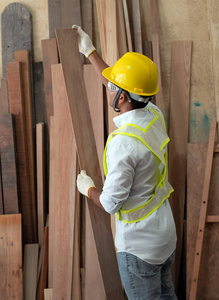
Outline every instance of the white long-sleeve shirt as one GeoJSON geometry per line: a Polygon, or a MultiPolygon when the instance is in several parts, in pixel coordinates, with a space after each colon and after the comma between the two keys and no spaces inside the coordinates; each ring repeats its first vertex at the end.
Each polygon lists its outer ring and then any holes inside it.
{"type": "MultiPolygon", "coordinates": [[[[117,135],[110,140],[107,149],[107,162],[108,172],[100,198],[100,202],[106,211],[111,214],[115,214],[122,207],[123,210],[128,210],[139,206],[152,196],[155,187],[157,183],[157,173],[161,174],[163,166],[151,151],[141,142],[131,137],[124,135],[117,135]]],[[[151,264],[161,264],[174,252],[176,245],[176,231],[171,209],[167,199],[159,208],[146,218],[138,222],[132,223],[127,223],[120,221],[116,218],[116,234],[115,243],[118,252],[128,252],[151,264]]],[[[142,109],[135,109],[118,116],[113,119],[118,128],[128,123],[132,123],[145,128],[153,118],[153,114],[147,107],[159,109],[150,102],[148,106],[142,109]]]]}

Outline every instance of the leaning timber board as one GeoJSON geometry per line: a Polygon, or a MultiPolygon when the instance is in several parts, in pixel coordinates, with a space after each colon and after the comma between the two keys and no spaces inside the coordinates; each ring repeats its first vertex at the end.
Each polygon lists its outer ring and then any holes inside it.
{"type": "Polygon", "coordinates": [[[30,52],[30,62],[33,58],[32,47],[32,18],[30,13],[26,7],[19,3],[11,3],[3,10],[1,17],[1,24],[2,46],[2,69],[3,77],[6,78],[6,64],[13,61],[14,57],[14,51],[26,49],[30,52]]]}
{"type": "Polygon", "coordinates": [[[22,88],[21,67],[21,63],[17,62],[7,64],[8,93],[9,99],[9,111],[14,115],[15,123],[15,132],[17,149],[18,169],[18,174],[20,190],[21,202],[21,207],[23,226],[23,243],[32,243],[36,242],[37,237],[36,222],[36,214],[35,205],[31,196],[31,189],[29,172],[28,159],[27,149],[26,130],[25,118],[24,113],[23,92],[22,88]]]}
{"type": "Polygon", "coordinates": [[[37,284],[37,268],[38,264],[39,248],[39,244],[26,244],[24,250],[24,259],[23,272],[24,292],[24,299],[30,299],[35,300],[36,298],[37,284]]]}
{"type": "Polygon", "coordinates": [[[50,38],[54,38],[55,36],[55,30],[57,29],[66,28],[70,28],[75,24],[80,26],[81,24],[81,16],[80,1],[78,0],[58,0],[54,1],[52,0],[48,0],[48,4],[49,24],[49,34],[50,38]]]}
{"type": "Polygon", "coordinates": [[[174,193],[170,196],[170,201],[176,225],[177,235],[177,245],[175,263],[175,286],[177,290],[180,270],[180,266],[182,249],[183,227],[185,204],[186,178],[187,148],[188,136],[189,114],[190,79],[191,51],[192,41],[177,41],[172,43],[171,62],[171,86],[170,109],[169,138],[170,136],[169,151],[169,181],[174,189],[174,193]]]}
{"type": "Polygon", "coordinates": [[[55,243],[55,234],[54,230],[55,226],[55,213],[56,207],[55,186],[55,155],[55,139],[54,120],[54,116],[51,116],[50,121],[50,151],[49,170],[50,174],[49,181],[49,251],[48,272],[48,287],[52,289],[53,283],[52,284],[53,274],[53,270],[54,250],[53,246],[55,243]]]}
{"type": "Polygon", "coordinates": [[[23,299],[23,289],[22,266],[22,249],[21,218],[21,214],[13,214],[11,215],[1,215],[0,218],[0,283],[1,299],[10,299],[19,300],[23,299]]]}
{"type": "Polygon", "coordinates": [[[50,117],[54,115],[53,104],[52,84],[51,73],[51,65],[56,64],[58,64],[58,56],[56,40],[53,38],[45,40],[42,40],[42,52],[43,60],[44,80],[44,85],[46,104],[47,119],[48,125],[48,132],[50,129],[50,117]]]}
{"type": "Polygon", "coordinates": [[[3,213],[3,195],[2,184],[2,180],[1,167],[0,169],[0,215],[4,214],[3,213]]]}
{"type": "MultiPolygon", "coordinates": [[[[88,100],[91,117],[92,124],[98,153],[98,157],[101,168],[102,179],[104,180],[104,175],[102,159],[103,155],[104,147],[104,131],[103,108],[103,88],[102,84],[97,75],[92,65],[83,65],[85,85],[88,97],[88,100]]],[[[86,204],[86,227],[85,236],[86,236],[85,249],[85,299],[101,299],[106,299],[101,272],[98,260],[97,251],[91,225],[89,210],[86,204]],[[93,286],[98,286],[98,289],[94,289],[93,286]]]]}
{"type": "Polygon", "coordinates": [[[7,80],[6,78],[2,78],[1,83],[1,96],[0,111],[3,115],[3,113],[8,113],[8,93],[7,80]]]}
{"type": "Polygon", "coordinates": [[[55,145],[55,173],[58,176],[54,176],[54,189],[56,206],[56,210],[54,215],[55,221],[51,223],[54,224],[54,228],[50,229],[54,231],[54,239],[55,243],[51,246],[54,247],[53,254],[53,275],[52,284],[54,300],[63,299],[70,299],[71,295],[72,279],[73,253],[74,218],[75,214],[75,192],[76,172],[76,150],[73,133],[65,84],[61,65],[53,65],[52,68],[53,95],[54,105],[54,115],[55,145]]]}
{"type": "Polygon", "coordinates": [[[15,61],[21,62],[22,89],[23,88],[24,111],[26,128],[27,151],[30,181],[31,197],[34,204],[36,200],[35,194],[36,196],[35,173],[35,158],[34,143],[33,128],[35,128],[35,126],[33,127],[32,99],[31,94],[31,79],[30,66],[29,51],[27,50],[22,50],[18,51],[14,51],[14,57],[15,61]]]}
{"type": "Polygon", "coordinates": [[[132,4],[133,22],[134,40],[134,48],[135,52],[141,53],[141,55],[143,51],[142,48],[142,39],[141,26],[140,9],[140,5],[139,0],[132,0],[132,4]]]}
{"type": "MultiPolygon", "coordinates": [[[[86,93],[79,53],[77,46],[77,32],[71,29],[66,29],[62,30],[56,30],[57,39],[67,93],[71,117],[78,153],[80,168],[86,170],[88,175],[92,177],[98,189],[102,190],[103,183],[101,176],[101,172],[99,164],[92,125],[86,93]]],[[[105,291],[108,299],[123,299],[122,288],[115,251],[112,234],[110,228],[110,217],[103,211],[95,206],[93,202],[88,200],[89,212],[90,212],[92,227],[94,235],[105,291]],[[108,254],[106,258],[106,253],[108,254]]]]}
{"type": "Polygon", "coordinates": [[[159,18],[158,1],[156,0],[150,0],[150,6],[151,26],[151,33],[153,49],[153,60],[156,65],[158,69],[158,81],[159,91],[157,95],[156,93],[156,105],[160,108],[163,113],[166,120],[167,122],[166,108],[164,102],[162,89],[161,72],[160,59],[159,40],[159,18]]]}
{"type": "Polygon", "coordinates": [[[19,213],[19,199],[18,190],[17,171],[17,167],[16,169],[17,164],[15,144],[14,131],[14,122],[13,115],[8,113],[9,114],[0,114],[0,138],[1,160],[2,186],[4,197],[4,210],[5,214],[14,214],[19,213]]]}
{"type": "MultiPolygon", "coordinates": [[[[195,254],[196,241],[198,228],[203,186],[206,163],[207,150],[208,144],[193,144],[189,143],[188,146],[187,181],[187,247],[186,280],[187,298],[188,300],[191,286],[192,273],[195,254]]],[[[219,264],[219,223],[206,223],[205,228],[199,277],[198,282],[197,299],[210,300],[219,298],[218,274],[219,264]]],[[[209,195],[207,215],[219,215],[219,205],[217,199],[219,199],[219,190],[218,186],[219,178],[219,153],[215,153],[214,156],[209,195]]]]}
{"type": "Polygon", "coordinates": [[[116,0],[116,9],[117,19],[116,17],[117,25],[117,38],[118,44],[117,42],[118,47],[118,51],[117,49],[118,54],[118,58],[122,57],[127,51],[126,33],[125,30],[125,23],[123,11],[123,5],[122,0],[118,0],[117,2],[116,0]]]}
{"type": "Polygon", "coordinates": [[[38,242],[40,246],[41,250],[42,248],[44,236],[45,216],[46,203],[45,192],[46,187],[45,176],[45,128],[44,123],[38,123],[36,127],[36,153],[37,157],[36,162],[37,168],[37,201],[38,231],[38,242]]]}
{"type": "Polygon", "coordinates": [[[44,233],[44,238],[43,247],[41,248],[42,254],[42,263],[41,268],[39,281],[38,288],[37,296],[37,300],[44,300],[44,288],[45,290],[47,286],[48,268],[48,246],[49,230],[48,226],[45,226],[44,233]]]}
{"type": "MultiPolygon", "coordinates": [[[[82,263],[81,254],[80,250],[82,246],[81,241],[81,237],[83,234],[81,223],[81,204],[80,193],[76,187],[75,192],[75,205],[74,226],[74,231],[73,252],[73,262],[72,283],[72,300],[76,299],[81,300],[81,283],[80,266],[82,263]]],[[[78,157],[76,160],[76,174],[79,174],[80,170],[79,171],[78,157]]]]}

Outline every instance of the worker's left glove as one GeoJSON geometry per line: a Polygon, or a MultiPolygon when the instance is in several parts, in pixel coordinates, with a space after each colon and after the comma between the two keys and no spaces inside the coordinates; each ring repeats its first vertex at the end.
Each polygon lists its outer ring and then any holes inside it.
{"type": "Polygon", "coordinates": [[[92,43],[92,42],[88,34],[87,34],[82,30],[80,26],[76,25],[73,25],[72,28],[77,30],[78,36],[78,42],[79,52],[83,54],[87,57],[96,50],[96,49],[92,43]]]}
{"type": "Polygon", "coordinates": [[[89,192],[90,188],[96,188],[96,187],[93,180],[87,175],[85,170],[82,170],[80,174],[77,177],[77,187],[80,193],[88,197],[89,199],[89,192]]]}

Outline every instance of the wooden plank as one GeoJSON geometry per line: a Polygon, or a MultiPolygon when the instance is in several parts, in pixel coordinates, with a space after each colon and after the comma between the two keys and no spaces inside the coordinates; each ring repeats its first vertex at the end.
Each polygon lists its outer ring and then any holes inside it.
{"type": "MultiPolygon", "coordinates": [[[[76,299],[80,300],[82,299],[81,290],[81,279],[80,272],[81,256],[80,252],[81,244],[81,236],[83,233],[81,229],[81,223],[80,225],[81,219],[81,212],[80,214],[81,208],[80,199],[80,195],[79,191],[75,188],[75,212],[74,220],[75,222],[74,227],[74,231],[73,252],[73,264],[72,285],[72,294],[71,298],[72,300],[76,299]]],[[[79,174],[80,172],[78,161],[78,157],[76,163],[76,174],[79,174]]]]}
{"type": "Polygon", "coordinates": [[[49,230],[47,226],[46,225],[44,232],[44,237],[43,246],[41,249],[42,253],[42,263],[40,277],[38,288],[37,297],[38,300],[44,300],[44,290],[45,290],[47,286],[48,270],[48,230],[49,230]]]}
{"type": "Polygon", "coordinates": [[[1,216],[4,212],[3,205],[3,197],[2,182],[2,178],[1,167],[0,170],[0,214],[1,216]]]}
{"type": "Polygon", "coordinates": [[[44,289],[44,299],[47,300],[53,300],[52,296],[53,294],[52,295],[53,290],[51,289],[44,289]]]}
{"type": "MultiPolygon", "coordinates": [[[[103,87],[92,65],[84,65],[83,68],[85,85],[87,93],[92,125],[93,127],[99,162],[101,169],[102,180],[104,180],[104,173],[103,168],[102,159],[104,148],[104,131],[103,108],[103,87]]],[[[97,251],[93,234],[92,229],[89,210],[86,204],[86,231],[85,238],[86,236],[85,249],[85,291],[85,299],[105,299],[106,295],[104,290],[103,281],[101,276],[101,272],[97,254],[97,251]],[[93,286],[98,286],[98,289],[94,289],[93,286]]]]}
{"type": "Polygon", "coordinates": [[[175,287],[177,291],[180,268],[183,232],[183,226],[185,203],[186,172],[187,144],[188,139],[189,109],[190,81],[191,51],[191,47],[192,43],[189,41],[178,41],[172,43],[171,62],[171,87],[170,110],[169,137],[170,137],[169,150],[169,180],[174,189],[174,193],[170,196],[170,201],[176,225],[177,233],[177,245],[175,263],[174,271],[175,277],[175,287]]]}
{"type": "Polygon", "coordinates": [[[49,24],[49,34],[50,38],[54,38],[55,36],[55,29],[60,28],[71,28],[73,24],[75,24],[81,26],[81,20],[80,1],[78,0],[58,0],[54,1],[52,0],[48,0],[48,4],[49,24]]]}
{"type": "Polygon", "coordinates": [[[21,74],[22,78],[21,80],[22,84],[24,107],[24,111],[26,130],[27,151],[29,171],[30,182],[31,196],[32,205],[34,208],[36,201],[36,196],[35,173],[35,156],[34,145],[33,128],[36,128],[33,125],[32,103],[31,92],[31,82],[30,63],[29,54],[28,50],[14,51],[14,57],[15,61],[21,62],[21,74]]]}
{"type": "Polygon", "coordinates": [[[117,0],[116,3],[116,9],[117,19],[116,17],[117,23],[117,39],[118,51],[117,49],[118,54],[118,58],[122,57],[127,51],[127,46],[125,28],[125,23],[123,11],[123,5],[122,0],[117,0]]]}
{"type": "Polygon", "coordinates": [[[36,131],[37,161],[37,200],[38,222],[38,240],[40,247],[41,250],[42,248],[44,237],[45,215],[46,202],[45,195],[45,183],[46,185],[45,178],[45,128],[44,123],[38,123],[36,127],[36,131]]]}
{"type": "Polygon", "coordinates": [[[33,203],[31,196],[31,189],[29,172],[27,148],[26,131],[25,116],[23,98],[22,84],[21,69],[21,63],[17,62],[7,64],[8,91],[9,99],[9,107],[10,113],[14,114],[15,124],[15,132],[17,149],[18,169],[20,189],[21,201],[21,208],[23,224],[23,243],[35,243],[37,239],[36,220],[36,216],[35,203],[33,203]]]}
{"type": "Polygon", "coordinates": [[[104,288],[103,279],[101,275],[101,270],[100,265],[98,260],[98,256],[97,249],[95,243],[94,235],[92,229],[91,218],[88,205],[86,202],[86,242],[85,255],[86,259],[85,260],[85,268],[84,289],[84,293],[85,299],[94,299],[98,300],[107,299],[105,290],[104,288]],[[94,286],[99,288],[93,288],[94,286]]]}
{"type": "MultiPolygon", "coordinates": [[[[81,20],[82,28],[89,36],[92,42],[93,40],[93,4],[92,0],[80,0],[81,12],[81,20]]],[[[90,63],[89,59],[84,57],[84,60],[86,64],[90,64],[90,63]]]]}
{"type": "Polygon", "coordinates": [[[150,6],[151,26],[151,33],[153,49],[153,60],[156,65],[158,69],[158,81],[159,91],[157,95],[156,93],[156,105],[160,108],[163,113],[166,120],[167,122],[167,117],[166,108],[164,104],[163,94],[162,90],[161,71],[160,59],[159,40],[159,18],[158,1],[156,0],[150,0],[150,6]]]}
{"type": "MultiPolygon", "coordinates": [[[[65,30],[57,30],[56,32],[60,56],[62,64],[70,111],[71,119],[74,131],[75,138],[78,151],[80,168],[86,170],[88,175],[92,177],[98,189],[101,190],[103,184],[101,174],[92,126],[87,98],[78,49],[74,46],[77,45],[77,35],[75,30],[67,29],[65,30]]],[[[110,228],[109,216],[95,205],[92,201],[88,201],[90,216],[96,244],[105,290],[108,299],[123,299],[122,289],[113,241],[112,234],[110,228]],[[106,252],[109,255],[106,257],[106,252]]]]}
{"type": "Polygon", "coordinates": [[[71,299],[72,276],[73,264],[73,243],[74,227],[75,205],[75,200],[76,164],[76,150],[71,122],[65,85],[61,65],[52,65],[53,96],[54,102],[54,124],[56,141],[55,139],[55,174],[59,175],[54,177],[54,188],[56,207],[55,215],[54,230],[54,234],[53,275],[52,283],[53,289],[53,296],[54,300],[59,299],[71,299]]]}
{"type": "Polygon", "coordinates": [[[153,60],[153,56],[152,43],[151,41],[144,41],[143,44],[143,54],[150,58],[152,60],[153,60]]]}
{"type": "Polygon", "coordinates": [[[51,73],[51,65],[59,63],[58,62],[58,56],[56,40],[53,38],[54,39],[42,40],[42,52],[43,60],[44,80],[45,95],[46,101],[47,117],[48,125],[48,129],[50,129],[50,117],[54,115],[53,106],[52,84],[51,73]]]}
{"type": "Polygon", "coordinates": [[[19,200],[18,188],[17,167],[16,151],[15,149],[14,124],[13,115],[9,114],[0,114],[0,138],[1,160],[2,186],[4,197],[4,210],[5,214],[14,214],[19,213],[20,209],[19,208],[20,205],[19,200]]]}
{"type": "Polygon", "coordinates": [[[21,224],[21,216],[19,213],[14,215],[1,215],[0,218],[0,281],[1,299],[12,299],[19,300],[23,299],[23,293],[22,262],[22,247],[21,224]]]}
{"type": "Polygon", "coordinates": [[[212,223],[216,222],[214,223],[219,222],[219,216],[215,216],[211,215],[213,216],[207,216],[206,218],[206,222],[212,223]]]}
{"type": "Polygon", "coordinates": [[[200,211],[198,230],[196,244],[194,261],[193,268],[193,272],[191,284],[190,297],[191,300],[196,299],[197,292],[198,282],[200,267],[201,258],[203,246],[203,241],[205,229],[205,226],[207,211],[209,195],[211,177],[213,161],[214,153],[215,139],[217,123],[213,122],[210,129],[209,143],[208,146],[206,162],[204,182],[202,194],[201,206],[200,211]]]}
{"type": "Polygon", "coordinates": [[[30,61],[32,62],[33,58],[32,41],[32,18],[30,13],[26,7],[21,4],[16,2],[17,3],[10,3],[4,10],[1,15],[1,23],[2,45],[2,69],[3,77],[6,78],[6,64],[13,61],[14,57],[14,52],[20,50],[27,49],[30,54],[30,61]]]}
{"type": "Polygon", "coordinates": [[[128,11],[127,0],[123,0],[123,8],[125,21],[126,33],[128,46],[128,50],[129,52],[133,52],[132,40],[130,27],[129,16],[128,11]]]}
{"type": "Polygon", "coordinates": [[[101,170],[102,178],[104,182],[104,173],[102,160],[104,149],[104,126],[103,109],[104,111],[103,104],[103,86],[99,79],[99,78],[93,66],[91,65],[84,65],[83,68],[84,79],[86,91],[87,91],[89,108],[90,112],[92,125],[93,127],[95,140],[98,156],[99,163],[101,170]]]}
{"type": "Polygon", "coordinates": [[[55,180],[54,182],[55,174],[55,139],[54,120],[54,116],[51,116],[50,121],[50,153],[49,170],[50,174],[49,181],[49,255],[48,276],[48,287],[52,289],[53,283],[53,267],[54,255],[55,235],[55,224],[54,226],[55,219],[56,201],[54,189],[55,189],[55,180]]]}
{"type": "Polygon", "coordinates": [[[7,80],[6,78],[2,78],[1,83],[1,96],[0,107],[0,111],[2,114],[7,113],[9,112],[8,105],[8,93],[7,80]]]}
{"type": "Polygon", "coordinates": [[[24,292],[24,299],[31,299],[35,300],[36,298],[37,284],[37,272],[38,262],[39,248],[39,244],[27,244],[25,245],[24,254],[24,261],[23,272],[24,292]]]}
{"type": "MultiPolygon", "coordinates": [[[[189,299],[191,286],[193,266],[195,254],[195,249],[197,237],[200,212],[201,207],[202,189],[204,182],[205,170],[207,154],[207,144],[194,144],[188,143],[187,184],[187,249],[186,254],[187,258],[186,267],[186,285],[187,299],[189,299]]],[[[204,299],[209,300],[219,298],[218,274],[219,264],[219,253],[217,250],[217,242],[219,239],[219,223],[207,223],[205,229],[204,235],[202,255],[199,276],[199,280],[197,292],[197,299],[204,299]]],[[[207,215],[219,215],[219,204],[217,200],[219,196],[218,182],[219,180],[219,154],[215,153],[214,157],[209,196],[208,208],[207,215]]]]}
{"type": "Polygon", "coordinates": [[[139,0],[132,0],[132,5],[133,21],[134,39],[134,51],[142,54],[143,53],[142,44],[141,24],[140,9],[140,5],[139,0]]]}

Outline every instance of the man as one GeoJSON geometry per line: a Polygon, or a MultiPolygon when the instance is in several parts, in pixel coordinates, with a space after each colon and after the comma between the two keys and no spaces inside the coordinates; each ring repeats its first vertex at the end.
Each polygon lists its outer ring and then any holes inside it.
{"type": "Polygon", "coordinates": [[[156,66],[150,59],[140,53],[127,53],[115,63],[114,67],[108,67],[98,54],[89,37],[79,26],[73,25],[78,34],[79,51],[89,58],[100,77],[104,85],[108,87],[111,107],[120,114],[113,119],[118,129],[109,135],[104,152],[104,169],[106,177],[102,191],[97,191],[93,181],[83,169],[77,179],[77,186],[79,191],[94,201],[96,205],[110,214],[116,214],[116,235],[115,242],[118,254],[118,262],[120,274],[128,299],[146,299],[150,300],[163,299],[177,299],[175,294],[171,276],[171,266],[174,260],[174,253],[176,245],[176,230],[168,198],[173,190],[168,181],[167,166],[167,146],[169,139],[166,133],[165,123],[161,112],[156,106],[149,102],[153,96],[159,91],[158,84],[158,75],[156,66]]]}

